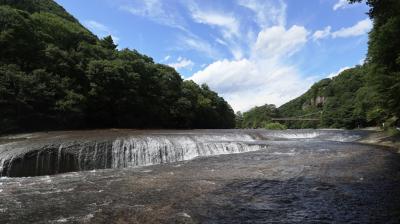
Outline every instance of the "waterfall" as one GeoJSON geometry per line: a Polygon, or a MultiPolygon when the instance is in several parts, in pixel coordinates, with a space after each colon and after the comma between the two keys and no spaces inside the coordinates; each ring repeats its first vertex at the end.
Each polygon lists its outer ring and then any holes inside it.
{"type": "Polygon", "coordinates": [[[133,137],[114,140],[112,147],[112,168],[131,167],[175,162],[192,159],[196,157],[246,152],[258,150],[263,147],[260,145],[252,145],[242,142],[223,142],[209,141],[199,142],[197,138],[182,136],[169,137],[167,138],[163,136],[152,136],[150,137],[133,137]]]}
{"type": "Polygon", "coordinates": [[[263,149],[272,141],[289,140],[293,139],[297,141],[301,139],[321,141],[355,141],[366,133],[354,131],[332,130],[286,130],[282,131],[260,130],[205,130],[183,131],[133,131],[95,130],[97,131],[59,133],[59,132],[32,135],[26,140],[0,144],[0,176],[34,176],[98,169],[119,168],[143,166],[168,163],[193,159],[197,157],[248,152],[263,149]]]}
{"type": "Polygon", "coordinates": [[[169,163],[193,159],[200,156],[208,156],[224,154],[248,152],[258,150],[264,147],[263,145],[251,144],[254,140],[249,134],[228,133],[218,135],[202,134],[193,135],[187,134],[164,134],[134,135],[122,137],[118,137],[110,140],[100,140],[81,142],[62,142],[61,144],[41,145],[37,147],[19,147],[13,146],[0,148],[0,174],[3,176],[33,176],[53,174],[76,171],[111,168],[118,168],[133,167],[169,163]]]}

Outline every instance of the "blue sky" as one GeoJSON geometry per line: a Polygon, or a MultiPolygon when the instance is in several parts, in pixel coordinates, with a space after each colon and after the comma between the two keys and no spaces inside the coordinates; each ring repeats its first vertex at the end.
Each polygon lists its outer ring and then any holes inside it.
{"type": "Polygon", "coordinates": [[[191,79],[200,84],[206,83],[226,99],[234,109],[244,111],[256,105],[262,105],[266,103],[280,105],[304,93],[315,81],[336,75],[341,70],[362,63],[367,51],[368,32],[373,25],[366,14],[369,8],[364,4],[349,5],[346,0],[181,0],[55,0],[99,37],[112,35],[120,48],[134,49],[153,58],[158,63],[168,64],[173,67],[186,79],[191,79]]]}

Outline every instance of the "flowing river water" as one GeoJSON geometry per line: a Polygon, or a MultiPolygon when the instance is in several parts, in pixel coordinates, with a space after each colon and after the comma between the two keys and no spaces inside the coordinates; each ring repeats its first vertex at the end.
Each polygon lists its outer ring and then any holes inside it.
{"type": "Polygon", "coordinates": [[[357,142],[368,135],[368,131],[316,130],[294,130],[278,131],[256,130],[200,130],[178,131],[93,130],[95,131],[82,131],[38,133],[0,137],[0,223],[400,223],[400,155],[389,148],[364,144],[357,142]]]}

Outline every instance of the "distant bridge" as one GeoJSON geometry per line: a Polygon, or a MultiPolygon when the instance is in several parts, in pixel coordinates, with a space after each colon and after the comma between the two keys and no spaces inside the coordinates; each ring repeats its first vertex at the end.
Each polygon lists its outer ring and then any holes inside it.
{"type": "Polygon", "coordinates": [[[315,118],[299,118],[290,117],[286,118],[273,118],[270,120],[275,121],[318,121],[321,119],[315,118]]]}
{"type": "Polygon", "coordinates": [[[318,111],[320,112],[312,113],[296,117],[291,117],[277,118],[273,118],[270,120],[275,121],[318,121],[321,119],[317,118],[305,118],[311,115],[318,114],[322,114],[322,111],[318,111]]]}

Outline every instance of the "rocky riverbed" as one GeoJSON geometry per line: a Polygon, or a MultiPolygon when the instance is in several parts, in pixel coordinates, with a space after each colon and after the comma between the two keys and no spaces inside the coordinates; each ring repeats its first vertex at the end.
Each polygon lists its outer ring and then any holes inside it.
{"type": "Polygon", "coordinates": [[[9,158],[4,164],[14,164],[8,161],[18,161],[22,168],[25,160],[33,170],[37,167],[35,162],[42,160],[29,160],[31,154],[37,159],[37,153],[51,152],[58,156],[42,158],[53,158],[63,166],[66,152],[71,153],[70,162],[77,170],[68,171],[57,165],[46,168],[49,172],[57,168],[65,173],[36,176],[36,170],[27,177],[8,177],[4,174],[0,181],[0,223],[396,223],[400,222],[400,156],[389,148],[358,143],[357,141],[370,133],[362,132],[322,130],[273,131],[255,130],[149,131],[108,130],[103,131],[39,133],[13,139],[9,137],[1,143],[1,158],[9,158]],[[135,147],[126,147],[110,144],[111,151],[110,160],[126,165],[80,169],[77,165],[83,154],[88,155],[85,163],[104,157],[98,147],[95,157],[93,144],[104,142],[114,143],[118,141],[136,142],[135,147]],[[62,150],[58,158],[59,145],[69,146],[64,155],[62,150]],[[144,149],[148,153],[141,157],[131,156],[144,149]],[[184,153],[180,156],[169,152],[183,149],[184,153]],[[141,163],[137,160],[153,161],[154,165],[141,163]],[[87,154],[78,152],[86,145],[87,154]],[[146,160],[158,156],[159,160],[146,160]],[[121,149],[126,156],[121,157],[121,149]]]}

